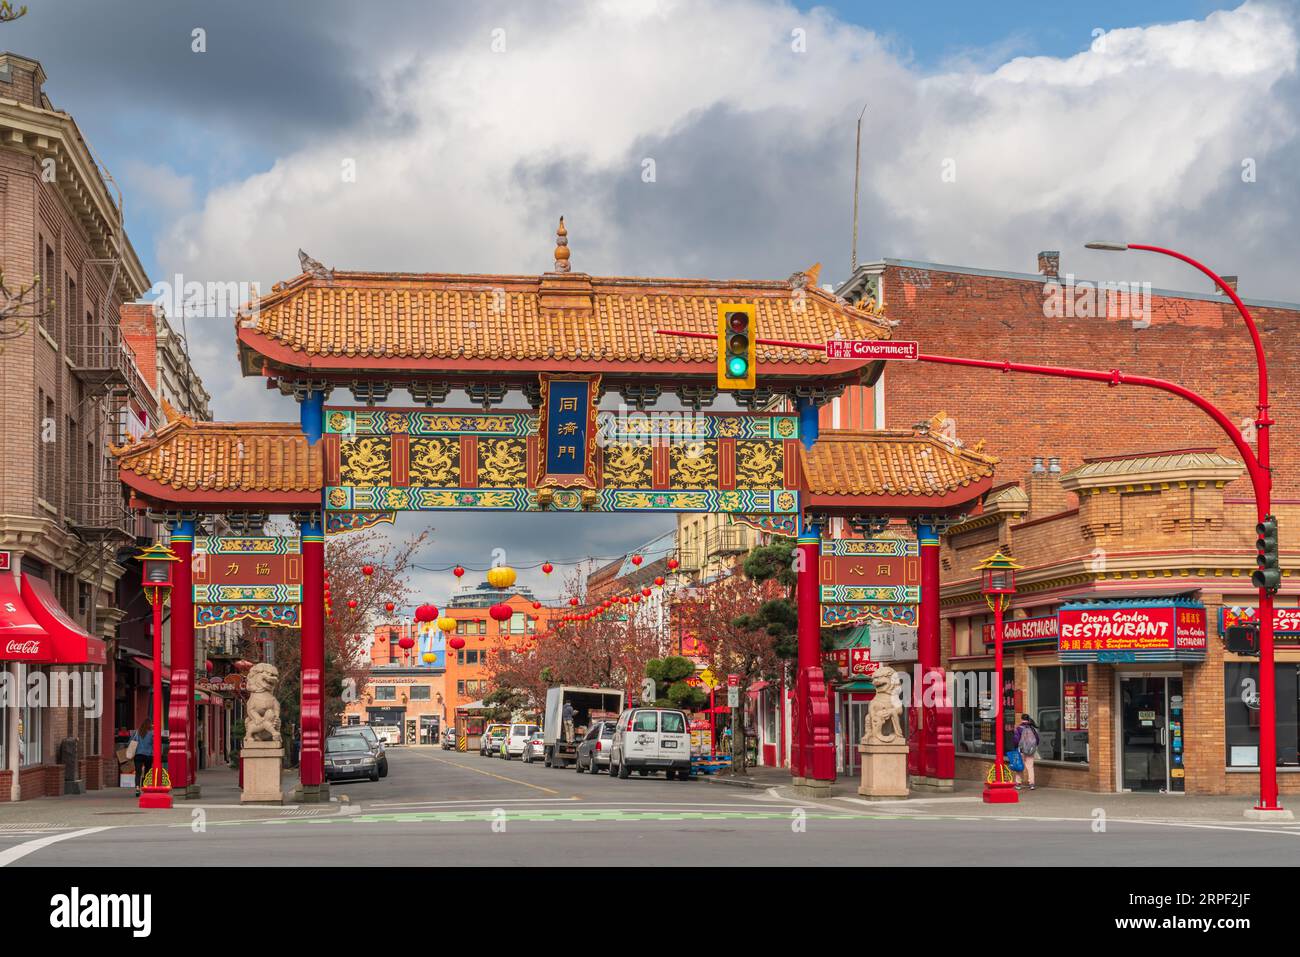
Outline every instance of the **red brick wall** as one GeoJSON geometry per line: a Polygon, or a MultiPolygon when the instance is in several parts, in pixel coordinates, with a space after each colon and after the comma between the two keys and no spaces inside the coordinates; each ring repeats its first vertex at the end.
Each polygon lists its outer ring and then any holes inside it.
{"type": "Polygon", "coordinates": [[[123,303],[120,312],[120,319],[123,338],[132,350],[141,375],[149,386],[157,392],[158,386],[157,350],[157,324],[152,303],[123,303]]]}
{"type": "MultiPolygon", "coordinates": [[[[1198,391],[1221,407],[1235,423],[1254,416],[1256,403],[1254,354],[1243,322],[1229,302],[1153,296],[1149,328],[1135,329],[1130,318],[1045,318],[1043,282],[890,266],[886,267],[883,280],[886,314],[900,322],[893,334],[900,339],[918,339],[924,352],[1138,373],[1173,380],[1198,391]]],[[[904,428],[944,410],[956,421],[958,436],[968,444],[986,438],[988,451],[1000,457],[999,480],[1015,480],[1028,473],[1034,456],[1058,456],[1065,471],[1089,456],[1194,446],[1216,446],[1222,453],[1238,457],[1227,439],[1209,419],[1185,401],[1150,390],[948,367],[940,374],[929,364],[891,363],[885,376],[887,426],[904,428]]],[[[1290,372],[1300,365],[1300,312],[1254,308],[1271,368],[1274,417],[1285,425],[1300,420],[1300,378],[1290,372]]],[[[1300,497],[1300,443],[1274,440],[1275,496],[1300,497]]],[[[1250,494],[1244,478],[1229,488],[1229,495],[1250,494]]]]}

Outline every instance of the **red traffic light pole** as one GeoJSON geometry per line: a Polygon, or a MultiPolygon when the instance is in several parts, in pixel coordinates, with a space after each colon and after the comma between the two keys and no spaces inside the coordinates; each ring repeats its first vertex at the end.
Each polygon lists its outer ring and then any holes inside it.
{"type": "MultiPolygon", "coordinates": [[[[1202,395],[1171,381],[1121,372],[1118,368],[1106,371],[1047,366],[919,353],[917,361],[1104,383],[1110,387],[1124,385],[1137,386],[1167,392],[1194,404],[1219,425],[1243,459],[1252,485],[1260,522],[1271,508],[1271,475],[1267,466],[1267,425],[1273,424],[1267,413],[1267,384],[1262,348],[1252,319],[1248,322],[1256,343],[1261,385],[1259,445],[1262,457],[1261,461],[1226,414],[1202,395]]],[[[1279,805],[1276,763],[1276,703],[1275,699],[1272,592],[1261,587],[1259,600],[1260,630],[1260,690],[1259,803],[1245,813],[1252,818],[1289,819],[1293,816],[1279,805]]],[[[756,344],[825,352],[826,344],[760,339],[756,344]]],[[[1206,268],[1179,254],[1170,254],[1193,264],[1216,279],[1248,318],[1249,313],[1230,288],[1206,268]]],[[[659,329],[658,334],[682,337],[714,339],[709,333],[659,329]]],[[[1117,248],[1116,244],[1108,244],[1103,248],[1117,248]]]]}

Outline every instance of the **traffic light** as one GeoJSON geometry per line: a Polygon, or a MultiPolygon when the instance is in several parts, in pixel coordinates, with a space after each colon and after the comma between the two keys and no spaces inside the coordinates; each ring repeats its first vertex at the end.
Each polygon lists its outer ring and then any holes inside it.
{"type": "Polygon", "coordinates": [[[1280,567],[1278,544],[1278,524],[1275,516],[1268,515],[1257,526],[1257,570],[1252,576],[1252,584],[1257,588],[1265,589],[1271,592],[1276,592],[1280,589],[1282,575],[1280,567]]]}
{"type": "Polygon", "coordinates": [[[717,385],[720,390],[754,390],[756,383],[756,344],[757,332],[754,305],[721,303],[718,306],[718,335],[717,385]]]}
{"type": "Polygon", "coordinates": [[[1257,624],[1247,624],[1245,625],[1231,626],[1226,629],[1225,640],[1226,649],[1234,653],[1248,655],[1259,655],[1259,629],[1257,624]]]}

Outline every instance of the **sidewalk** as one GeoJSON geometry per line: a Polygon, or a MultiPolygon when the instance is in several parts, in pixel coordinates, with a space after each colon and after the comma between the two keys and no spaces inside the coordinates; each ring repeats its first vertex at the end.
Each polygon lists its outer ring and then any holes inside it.
{"type": "MultiPolygon", "coordinates": [[[[1125,793],[1099,793],[1066,789],[1041,788],[1019,792],[1018,804],[989,805],[982,801],[982,783],[960,779],[952,792],[915,789],[908,799],[867,799],[858,794],[858,780],[840,775],[820,802],[847,810],[856,807],[865,813],[880,813],[924,817],[1018,817],[1045,819],[1134,821],[1261,826],[1261,822],[1246,820],[1243,812],[1254,804],[1253,796],[1125,793]]],[[[702,775],[697,779],[715,785],[764,790],[774,788],[782,798],[809,800],[805,795],[795,793],[788,769],[759,767],[747,769],[745,776],[728,774],[702,775]]],[[[1265,825],[1300,831],[1300,821],[1281,821],[1265,825]]]]}
{"type": "MultiPolygon", "coordinates": [[[[116,787],[57,797],[44,797],[21,801],[0,803],[0,832],[18,830],[27,825],[43,829],[81,827],[175,824],[188,826],[193,823],[195,810],[202,810],[208,822],[217,822],[282,817],[287,809],[299,815],[307,813],[291,803],[280,806],[241,806],[237,770],[222,767],[198,772],[197,779],[201,789],[201,797],[191,800],[176,798],[171,810],[146,810],[138,808],[134,788],[116,787]]],[[[282,790],[288,798],[297,782],[297,770],[283,769],[281,778],[282,790]]],[[[321,813],[332,813],[338,809],[337,804],[302,805],[321,813]]]]}

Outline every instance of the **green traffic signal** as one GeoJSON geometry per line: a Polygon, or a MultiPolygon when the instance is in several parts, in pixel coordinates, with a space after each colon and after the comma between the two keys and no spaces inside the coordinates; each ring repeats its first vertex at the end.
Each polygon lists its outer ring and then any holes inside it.
{"type": "Polygon", "coordinates": [[[727,371],[729,376],[733,378],[745,378],[748,370],[748,364],[744,356],[732,356],[727,361],[727,371]]]}

